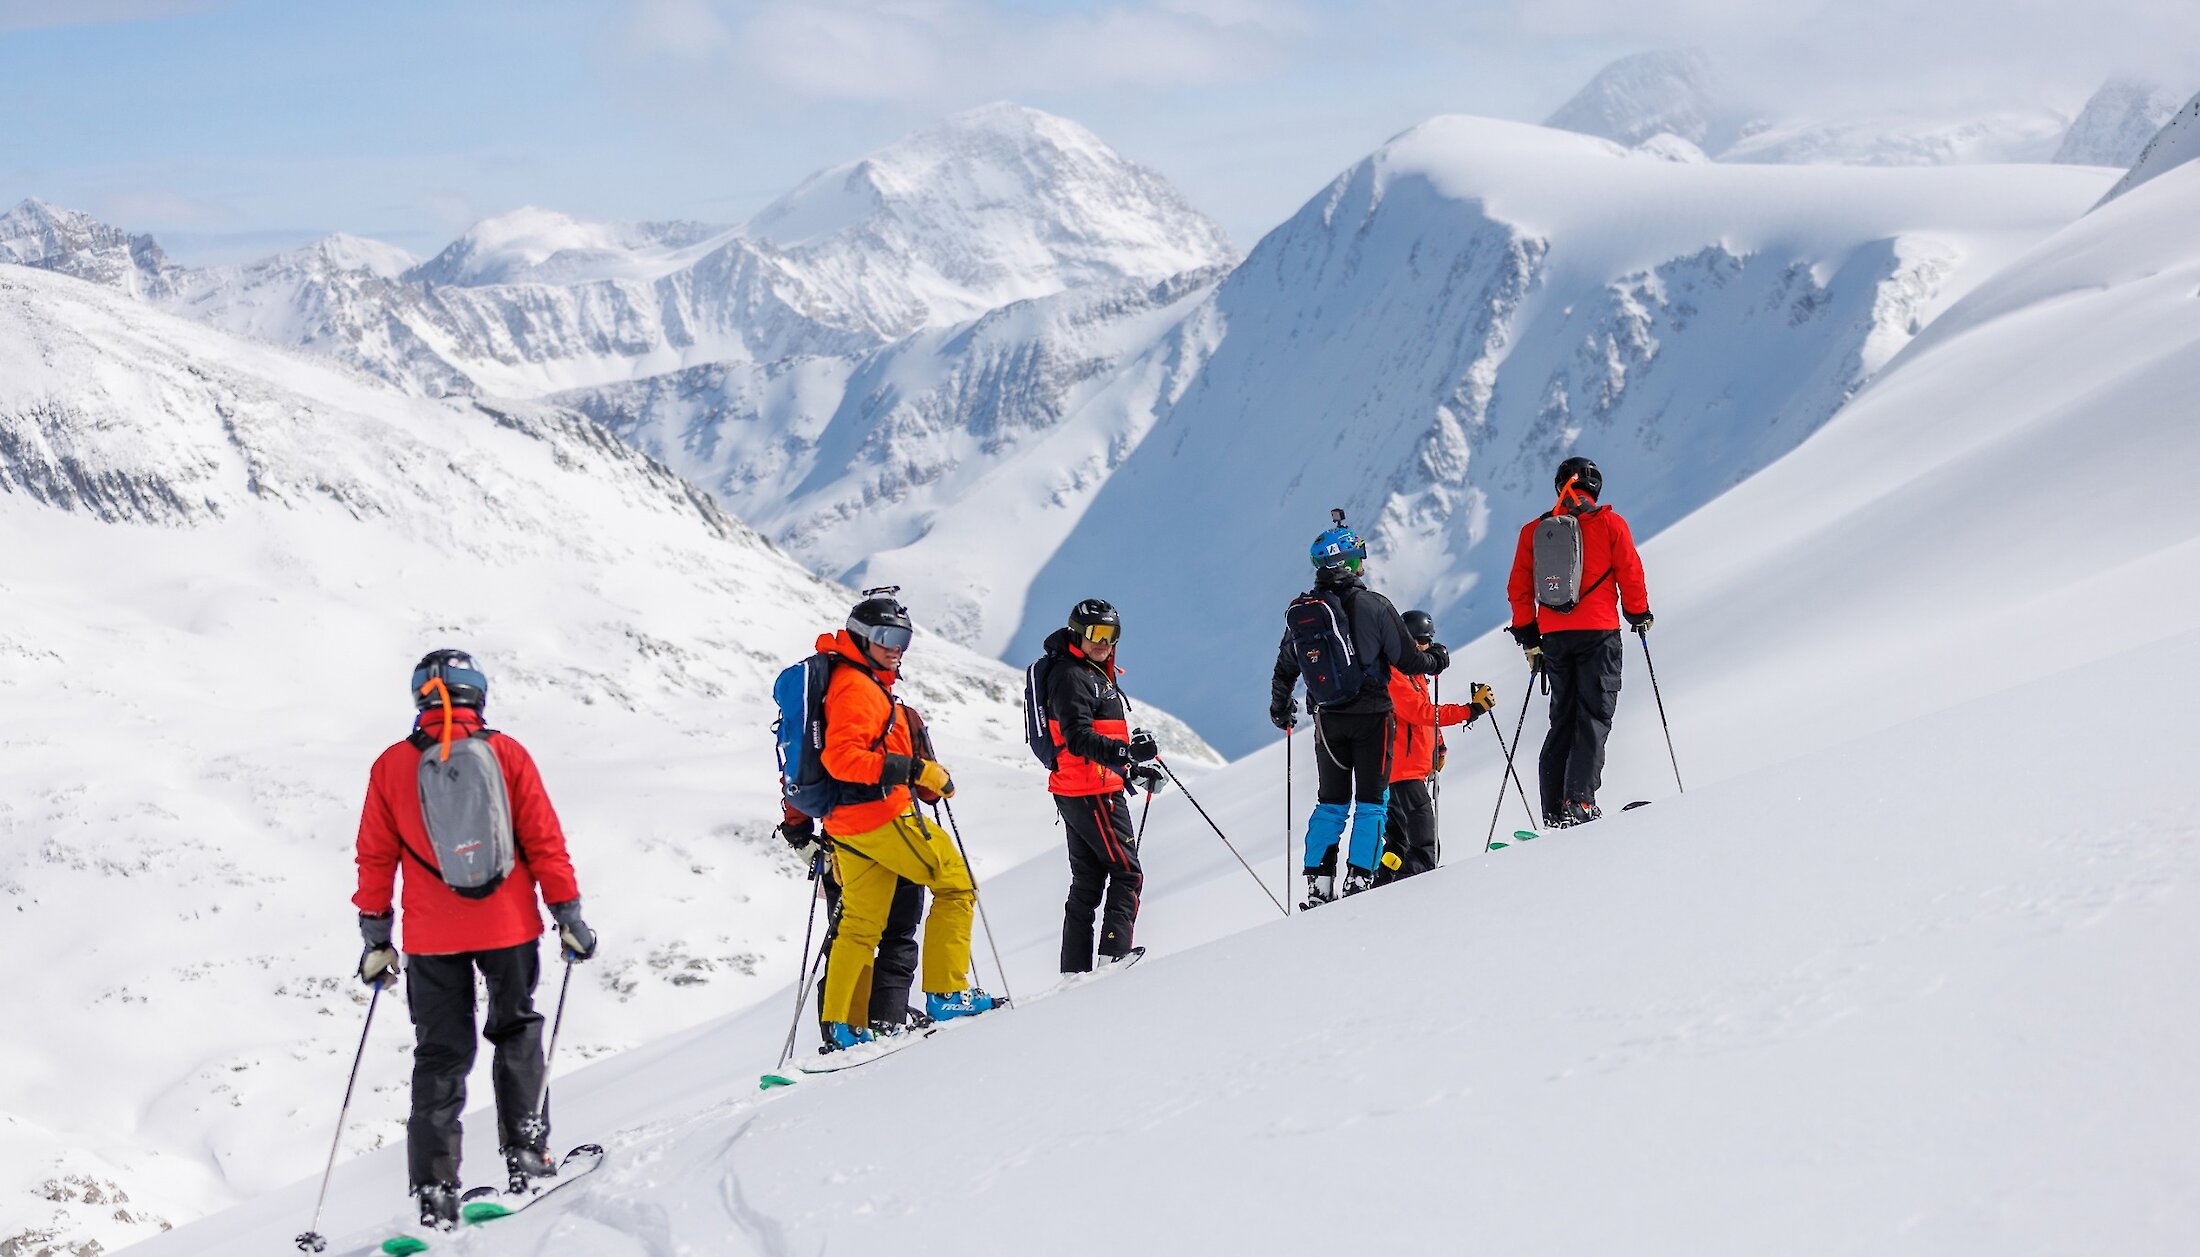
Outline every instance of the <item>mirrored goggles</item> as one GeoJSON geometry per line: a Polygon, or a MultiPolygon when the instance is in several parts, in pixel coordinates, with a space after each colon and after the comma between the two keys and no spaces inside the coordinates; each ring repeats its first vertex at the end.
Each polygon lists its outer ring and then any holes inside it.
{"type": "Polygon", "coordinates": [[[1101,623],[1088,626],[1083,630],[1083,635],[1086,640],[1098,644],[1109,644],[1119,640],[1120,629],[1118,625],[1101,623]]]}
{"type": "Polygon", "coordinates": [[[850,624],[851,631],[877,647],[887,650],[906,650],[913,640],[913,630],[907,627],[892,625],[862,625],[850,624]]]}

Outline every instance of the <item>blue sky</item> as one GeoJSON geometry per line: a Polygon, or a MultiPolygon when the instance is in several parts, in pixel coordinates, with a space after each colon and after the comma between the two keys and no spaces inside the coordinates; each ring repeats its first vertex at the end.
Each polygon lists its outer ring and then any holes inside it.
{"type": "Polygon", "coordinates": [[[1247,247],[1341,169],[1398,131],[1442,111],[1540,120],[1613,55],[1659,46],[1705,44],[1783,91],[1842,104],[2042,100],[2067,107],[2118,68],[2200,80],[2200,5],[2186,0],[1941,0],[1793,0],[1778,6],[1723,0],[1377,0],[1348,4],[1301,0],[527,0],[384,0],[362,5],[277,0],[0,0],[0,204],[33,194],[157,236],[185,261],[233,259],[334,230],[379,236],[427,253],[484,215],[535,203],[590,217],[739,221],[816,168],[849,159],[956,109],[1006,97],[1071,117],[1175,182],[1247,247]]]}

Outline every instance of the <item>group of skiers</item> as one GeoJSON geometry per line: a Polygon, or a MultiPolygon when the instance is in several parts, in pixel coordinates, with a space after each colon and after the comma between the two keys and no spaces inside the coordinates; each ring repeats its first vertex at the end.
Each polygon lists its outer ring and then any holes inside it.
{"type": "MultiPolygon", "coordinates": [[[[463,651],[435,650],[414,668],[415,728],[374,763],[358,838],[361,979],[381,990],[406,968],[416,1043],[408,1137],[410,1181],[424,1225],[448,1228],[458,1221],[459,1114],[476,1048],[473,972],[485,979],[499,1133],[513,1193],[551,1174],[541,1016],[532,1004],[539,973],[538,885],[567,961],[585,961],[597,951],[556,815],[524,747],[484,724],[488,679],[463,651]],[[403,959],[393,938],[393,885],[402,867],[403,959]]],[[[840,1051],[935,1021],[979,1015],[1005,1004],[970,980],[976,888],[958,836],[938,818],[956,788],[919,713],[894,693],[915,626],[893,589],[872,590],[778,682],[783,837],[813,871],[830,917],[818,989],[820,1052],[840,1051]],[[921,978],[923,1008],[908,1002],[921,978]]],[[[1270,719],[1288,735],[1298,726],[1297,686],[1305,684],[1316,746],[1317,798],[1304,834],[1306,909],[1432,869],[1439,860],[1432,785],[1446,760],[1441,728],[1472,723],[1497,705],[1490,685],[1473,683],[1466,704],[1436,702],[1431,684],[1451,662],[1426,611],[1400,612],[1365,582],[1366,547],[1338,513],[1310,550],[1315,586],[1290,604],[1272,676],[1270,719]]],[[[1123,618],[1107,600],[1078,601],[1026,676],[1025,728],[1065,829],[1070,876],[1059,960],[1065,975],[1130,962],[1143,952],[1133,941],[1143,879],[1129,799],[1173,781],[1152,734],[1134,725],[1116,670],[1123,618]]],[[[1555,506],[1522,528],[1508,587],[1512,634],[1551,694],[1551,722],[1538,763],[1543,822],[1556,828],[1591,822],[1620,682],[1620,616],[1642,634],[1652,625],[1640,559],[1625,520],[1601,503],[1602,473],[1578,456],[1558,467],[1555,506]]]]}

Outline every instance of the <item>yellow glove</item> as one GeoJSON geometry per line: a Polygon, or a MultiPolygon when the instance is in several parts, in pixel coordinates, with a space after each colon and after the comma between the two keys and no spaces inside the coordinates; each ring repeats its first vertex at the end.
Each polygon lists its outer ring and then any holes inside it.
{"type": "Polygon", "coordinates": [[[1472,688],[1470,698],[1470,705],[1476,709],[1477,716],[1494,709],[1496,705],[1496,697],[1491,687],[1485,683],[1475,683],[1472,688]]]}
{"type": "Polygon", "coordinates": [[[952,780],[947,770],[938,761],[926,759],[921,764],[913,784],[919,789],[946,798],[952,798],[955,792],[952,780]]]}

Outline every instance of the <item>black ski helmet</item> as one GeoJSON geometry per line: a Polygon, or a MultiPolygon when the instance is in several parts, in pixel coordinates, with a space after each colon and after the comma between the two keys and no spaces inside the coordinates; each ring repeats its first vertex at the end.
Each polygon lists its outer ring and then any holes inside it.
{"type": "Polygon", "coordinates": [[[1121,636],[1121,619],[1118,611],[1106,600],[1095,598],[1080,600],[1071,610],[1067,623],[1070,630],[1080,638],[1098,642],[1114,642],[1121,636]]]}
{"type": "Polygon", "coordinates": [[[913,624],[906,609],[895,596],[899,591],[898,585],[864,590],[865,598],[853,608],[846,623],[846,630],[858,640],[889,650],[905,650],[913,639],[913,624]]]}
{"type": "Polygon", "coordinates": [[[1436,631],[1432,616],[1424,610],[1409,610],[1401,617],[1408,634],[1418,642],[1430,642],[1435,639],[1436,631]]]}
{"type": "Polygon", "coordinates": [[[1565,459],[1559,466],[1554,479],[1554,489],[1563,493],[1569,481],[1578,478],[1577,488],[1592,499],[1600,499],[1603,482],[1601,471],[1593,461],[1585,457],[1576,456],[1565,459]]]}
{"type": "Polygon", "coordinates": [[[417,710],[424,711],[442,707],[446,691],[451,706],[470,708],[478,712],[485,709],[487,689],[486,675],[467,652],[454,649],[439,649],[426,654],[413,669],[411,687],[417,710]]]}

